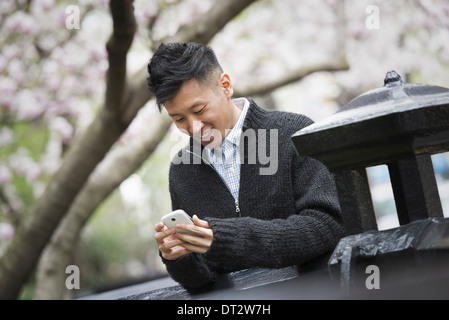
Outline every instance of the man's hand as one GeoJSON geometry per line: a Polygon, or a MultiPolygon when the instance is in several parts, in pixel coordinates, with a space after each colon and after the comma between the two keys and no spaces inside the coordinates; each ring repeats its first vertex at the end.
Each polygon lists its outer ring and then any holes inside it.
{"type": "Polygon", "coordinates": [[[183,241],[175,237],[175,228],[167,228],[163,222],[160,222],[155,225],[155,232],[156,230],[155,238],[163,258],[167,260],[175,260],[184,255],[185,255],[191,252],[180,245],[183,241]]]}
{"type": "Polygon", "coordinates": [[[181,223],[177,224],[176,228],[167,228],[163,222],[157,223],[155,227],[156,232],[155,237],[157,243],[164,259],[171,260],[175,260],[182,256],[192,252],[205,253],[209,248],[213,239],[213,232],[207,221],[199,219],[195,214],[193,218],[194,225],[189,225],[181,223]],[[197,234],[197,236],[176,232],[176,229],[182,229],[197,234]]]}
{"type": "Polygon", "coordinates": [[[176,225],[176,229],[181,229],[198,235],[199,236],[178,232],[175,233],[175,237],[183,241],[184,242],[180,245],[191,252],[204,253],[208,251],[210,247],[213,240],[213,232],[209,225],[207,221],[199,219],[197,215],[194,215],[193,218],[194,225],[180,223],[176,225]]]}

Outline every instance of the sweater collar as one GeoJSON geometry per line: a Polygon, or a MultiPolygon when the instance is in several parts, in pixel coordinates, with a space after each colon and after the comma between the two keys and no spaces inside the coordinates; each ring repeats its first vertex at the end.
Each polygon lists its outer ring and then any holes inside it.
{"type": "Polygon", "coordinates": [[[266,110],[260,107],[255,103],[253,99],[247,98],[250,103],[246,117],[243,126],[243,131],[244,131],[251,128],[254,129],[267,129],[267,123],[265,122],[270,120],[270,116],[269,111],[266,110]]]}

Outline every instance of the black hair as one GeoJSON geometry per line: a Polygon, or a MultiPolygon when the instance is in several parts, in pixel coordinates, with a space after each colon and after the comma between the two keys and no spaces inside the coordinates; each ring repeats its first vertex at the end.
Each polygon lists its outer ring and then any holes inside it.
{"type": "Polygon", "coordinates": [[[199,84],[207,84],[218,69],[223,72],[221,67],[214,52],[210,47],[201,44],[189,42],[191,43],[171,43],[161,44],[155,52],[148,65],[148,71],[149,75],[147,79],[149,88],[153,93],[156,99],[157,105],[160,111],[164,103],[175,96],[184,82],[194,78],[199,84]]]}

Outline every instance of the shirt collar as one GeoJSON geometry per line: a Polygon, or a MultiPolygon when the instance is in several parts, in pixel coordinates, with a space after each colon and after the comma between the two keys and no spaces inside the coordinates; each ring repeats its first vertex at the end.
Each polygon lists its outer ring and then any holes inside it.
{"type": "Polygon", "coordinates": [[[237,99],[233,99],[233,103],[239,108],[242,110],[242,111],[236,123],[230,132],[228,133],[223,142],[227,141],[237,146],[239,146],[240,142],[240,139],[242,131],[245,118],[250,104],[247,98],[237,98],[237,99]]]}

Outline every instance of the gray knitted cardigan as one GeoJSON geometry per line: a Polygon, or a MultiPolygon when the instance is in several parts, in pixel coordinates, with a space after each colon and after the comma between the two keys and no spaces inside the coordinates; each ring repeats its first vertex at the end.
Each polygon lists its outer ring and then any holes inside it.
{"type": "MultiPolygon", "coordinates": [[[[218,173],[206,162],[198,158],[201,154],[193,141],[178,153],[178,161],[172,161],[169,174],[169,186],[173,210],[181,208],[191,215],[196,214],[200,218],[208,221],[213,231],[214,238],[210,249],[204,254],[192,253],[171,261],[162,258],[171,277],[186,288],[197,288],[214,282],[218,274],[254,267],[279,268],[294,265],[300,265],[333,249],[343,234],[340,210],[334,181],[332,176],[324,165],[313,158],[299,156],[295,150],[290,136],[298,130],[311,124],[312,120],[300,114],[276,111],[267,111],[257,106],[254,101],[250,100],[250,106],[242,130],[253,129],[259,139],[258,129],[278,129],[278,166],[275,174],[261,175],[260,168],[270,165],[251,161],[251,152],[255,151],[260,144],[250,144],[248,139],[241,140],[240,147],[245,146],[244,160],[241,166],[241,174],[238,206],[218,173]]],[[[270,149],[268,133],[265,138],[267,155],[270,149]]]]}

